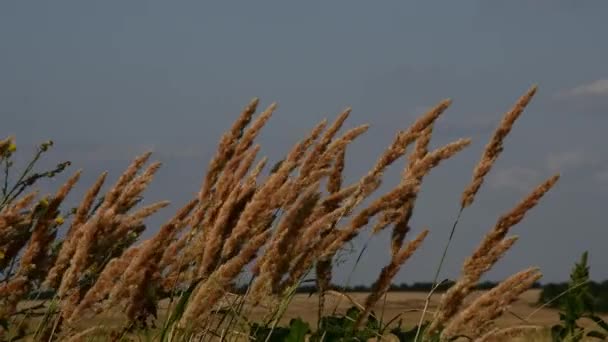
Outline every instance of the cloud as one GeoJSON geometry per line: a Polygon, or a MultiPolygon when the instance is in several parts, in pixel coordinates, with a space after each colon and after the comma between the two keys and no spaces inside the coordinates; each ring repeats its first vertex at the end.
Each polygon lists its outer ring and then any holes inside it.
{"type": "Polygon", "coordinates": [[[575,169],[583,166],[589,164],[593,163],[593,159],[587,154],[583,151],[573,150],[569,150],[571,151],[566,151],[550,153],[547,157],[545,163],[548,170],[552,172],[559,172],[564,171],[570,169],[575,169]]]}
{"type": "Polygon", "coordinates": [[[572,97],[591,96],[608,96],[608,79],[600,79],[587,84],[580,85],[573,88],[563,93],[562,96],[572,97]]]}
{"type": "Polygon", "coordinates": [[[538,184],[540,177],[540,173],[535,169],[524,167],[512,167],[510,168],[497,170],[490,178],[489,181],[490,186],[497,189],[507,189],[519,191],[528,191],[538,184]]]}
{"type": "Polygon", "coordinates": [[[554,111],[574,113],[604,115],[608,114],[608,79],[599,79],[594,81],[576,86],[572,88],[560,91],[555,94],[549,104],[549,109],[554,111]]]}

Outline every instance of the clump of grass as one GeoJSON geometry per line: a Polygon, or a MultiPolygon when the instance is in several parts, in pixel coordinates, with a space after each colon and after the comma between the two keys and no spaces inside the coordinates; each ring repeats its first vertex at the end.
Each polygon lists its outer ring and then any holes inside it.
{"type": "MultiPolygon", "coordinates": [[[[147,165],[150,152],[135,158],[110,189],[101,193],[107,176],[104,172],[83,196],[68,225],[58,211],[81,173],[77,171],[54,196],[34,204],[38,194],[21,195],[36,180],[63,172],[64,165],[45,173],[21,177],[12,189],[5,183],[0,210],[0,266],[4,279],[0,286],[0,299],[4,305],[0,316],[6,323],[0,332],[13,339],[33,312],[16,312],[17,304],[35,290],[52,291],[51,305],[43,305],[45,318],[36,331],[35,338],[49,340],[78,338],[101,331],[123,338],[142,329],[149,332],[158,323],[161,328],[155,338],[165,340],[229,338],[258,335],[246,314],[252,306],[269,305],[265,325],[256,325],[268,340],[278,328],[278,321],[299,286],[314,269],[319,295],[319,322],[331,321],[323,316],[324,294],[331,290],[332,270],[336,256],[371,223],[373,234],[391,228],[390,262],[381,270],[371,292],[356,314],[338,319],[348,325],[343,336],[382,336],[381,325],[372,310],[387,292],[395,276],[431,232],[424,230],[410,241],[405,243],[416,200],[426,174],[470,145],[471,139],[463,138],[433,149],[429,148],[435,122],[449,107],[451,100],[442,101],[398,133],[367,172],[350,185],[344,179],[349,144],[366,132],[369,125],[356,126],[339,135],[352,109],[346,108],[329,126],[325,119],[311,129],[308,135],[294,145],[274,167],[266,171],[267,159],[259,157],[260,146],[253,143],[277,108],[274,102],[256,117],[258,98],[246,105],[233,125],[222,137],[196,195],[148,239],[135,243],[147,227],[143,220],[169,205],[164,201],[142,206],[143,193],[162,164],[155,162],[147,165]],[[400,182],[383,194],[376,195],[387,167],[407,156],[400,182]],[[247,293],[224,304],[246,269],[251,273],[247,293]],[[108,314],[121,316],[123,325],[87,327],[85,322],[108,314]],[[169,302],[165,317],[159,317],[159,302],[168,296],[169,302]],[[56,234],[65,225],[65,234],[56,234]]],[[[444,296],[431,322],[423,323],[424,311],[415,338],[445,338],[464,333],[479,338],[512,301],[541,275],[533,268],[512,276],[464,309],[461,303],[482,276],[517,240],[507,234],[557,181],[557,175],[541,185],[496,224],[463,267],[463,275],[444,296]]],[[[472,182],[463,195],[461,210],[470,205],[502,148],[502,142],[536,90],[532,88],[504,118],[475,170],[472,182]]],[[[7,171],[11,169],[10,155],[16,151],[13,138],[0,141],[0,155],[7,171]]],[[[294,324],[299,332],[306,331],[301,324],[294,324]]]]}

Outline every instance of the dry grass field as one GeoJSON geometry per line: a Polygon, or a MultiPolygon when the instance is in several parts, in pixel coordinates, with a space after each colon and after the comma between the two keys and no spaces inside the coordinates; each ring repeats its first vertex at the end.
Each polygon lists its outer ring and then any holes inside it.
{"type": "MultiPolygon", "coordinates": [[[[538,310],[539,306],[537,302],[541,289],[531,289],[522,294],[510,307],[508,311],[494,322],[500,327],[510,327],[525,324],[531,324],[549,327],[559,322],[558,310],[548,308],[542,308],[538,310]]],[[[410,328],[417,325],[421,310],[424,306],[427,294],[423,292],[388,292],[386,302],[381,301],[373,308],[377,316],[383,315],[385,322],[398,316],[402,319],[403,327],[410,328]]],[[[282,318],[282,323],[287,323],[290,319],[299,317],[312,324],[317,324],[317,307],[318,299],[317,295],[296,294],[282,318]]],[[[335,295],[329,295],[326,302],[326,313],[330,313],[334,310],[339,313],[343,313],[354,304],[346,298],[335,295]]],[[[363,303],[368,293],[348,293],[349,297],[357,303],[363,303]]],[[[429,310],[432,314],[441,297],[441,293],[433,296],[429,310]]],[[[467,304],[473,302],[484,291],[474,291],[465,302],[467,304]]],[[[250,313],[252,318],[259,317],[264,310],[254,310],[250,313]]],[[[602,317],[608,319],[608,314],[602,317]]],[[[586,322],[581,322],[584,326],[586,322]]]]}
{"type": "MultiPolygon", "coordinates": [[[[523,325],[532,325],[545,327],[548,329],[559,322],[558,310],[548,308],[539,308],[537,302],[541,289],[531,289],[522,294],[509,308],[505,314],[495,320],[496,326],[502,328],[515,327],[523,325]]],[[[387,292],[386,300],[374,306],[375,313],[385,321],[393,320],[393,325],[400,323],[403,328],[408,329],[415,327],[418,322],[421,310],[424,306],[427,294],[423,292],[387,292]]],[[[292,318],[300,318],[314,326],[318,323],[318,296],[314,294],[296,294],[281,319],[279,324],[287,324],[292,318]]],[[[362,304],[369,293],[348,293],[347,297],[331,292],[326,301],[326,315],[334,312],[342,314],[351,306],[362,304]]],[[[106,312],[90,321],[81,322],[81,329],[85,329],[95,325],[120,326],[122,317],[106,312]]],[[[247,318],[252,321],[261,321],[267,310],[261,307],[246,310],[247,318]]],[[[160,303],[159,317],[158,321],[162,322],[166,317],[166,310],[169,302],[165,300],[160,303]]],[[[433,298],[429,307],[429,312],[432,313],[441,298],[441,294],[436,294],[433,298]]],[[[464,303],[469,304],[485,291],[474,291],[464,303]]],[[[24,308],[39,305],[39,301],[21,302],[20,308],[24,308]]],[[[579,323],[586,328],[594,325],[589,321],[583,321],[579,323]]],[[[31,319],[29,325],[34,326],[38,323],[38,319],[31,319]]],[[[608,314],[603,314],[601,318],[608,319],[608,314]]],[[[548,333],[540,340],[549,339],[548,333]]]]}

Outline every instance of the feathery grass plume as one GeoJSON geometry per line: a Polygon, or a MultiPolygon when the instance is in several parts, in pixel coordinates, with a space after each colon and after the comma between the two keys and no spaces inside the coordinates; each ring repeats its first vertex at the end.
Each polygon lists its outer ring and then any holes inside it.
{"type": "Polygon", "coordinates": [[[463,268],[463,273],[469,282],[468,287],[473,288],[482,275],[488,271],[515,243],[518,239],[518,236],[512,236],[512,237],[496,240],[493,247],[487,251],[487,253],[476,258],[466,258],[463,268]]]}
{"type": "Polygon", "coordinates": [[[511,110],[505,114],[500,124],[486,147],[478,164],[475,168],[471,182],[465,189],[462,195],[461,204],[462,209],[472,205],[475,196],[482,184],[485,176],[489,171],[503,149],[503,142],[505,138],[511,130],[515,122],[522,113],[537,91],[537,86],[532,86],[527,93],[522,96],[511,110]]]}
{"type": "MultiPolygon", "coordinates": [[[[318,311],[318,321],[322,317],[325,305],[325,292],[330,289],[332,276],[332,260],[318,260],[315,266],[315,270],[317,290],[319,296],[318,311]]],[[[346,146],[338,152],[337,152],[331,171],[328,177],[327,185],[327,189],[330,194],[335,194],[339,192],[342,186],[343,178],[342,180],[342,175],[345,165],[346,146]]],[[[332,208],[323,208],[325,212],[332,208]]]]}
{"type": "Polygon", "coordinates": [[[260,149],[260,145],[256,145],[251,148],[249,153],[246,153],[244,158],[238,169],[235,172],[234,177],[234,181],[240,181],[244,179],[251,168],[260,149]]]}
{"type": "Polygon", "coordinates": [[[344,149],[349,144],[369,129],[369,124],[364,124],[351,129],[346,132],[340,137],[332,142],[327,146],[326,151],[322,154],[316,156],[316,162],[313,169],[308,172],[308,175],[314,169],[322,169],[330,166],[331,161],[335,159],[336,153],[344,149]]]}
{"type": "MultiPolygon", "coordinates": [[[[62,298],[69,295],[73,299],[65,301],[65,305],[62,309],[67,312],[71,312],[78,300],[80,290],[76,289],[77,285],[77,281],[92,264],[99,255],[90,255],[99,249],[105,253],[105,248],[96,248],[105,244],[116,252],[118,247],[123,248],[120,246],[112,246],[108,243],[116,244],[116,232],[113,230],[119,227],[124,219],[123,215],[131,208],[123,207],[120,208],[116,206],[118,200],[147,160],[151,153],[146,153],[141,156],[137,157],[119,178],[117,182],[105,196],[103,201],[93,216],[91,216],[81,228],[82,234],[78,242],[69,266],[65,272],[58,289],[58,295],[62,298]],[[107,239],[114,239],[111,241],[107,239]]],[[[126,231],[123,224],[122,232],[126,231]]],[[[117,238],[125,239],[124,235],[117,238]]]]}
{"type": "Polygon", "coordinates": [[[31,204],[33,200],[38,194],[37,192],[32,192],[18,199],[10,205],[1,209],[0,210],[0,231],[4,234],[0,234],[0,243],[1,245],[4,237],[5,237],[4,230],[7,229],[13,228],[12,225],[20,220],[24,215],[23,211],[31,204]]]}
{"type": "MultiPolygon", "coordinates": [[[[235,155],[227,164],[223,170],[212,193],[210,193],[205,204],[205,215],[200,226],[203,227],[207,227],[213,224],[220,209],[231,193],[245,175],[259,152],[260,146],[256,145],[239,155],[235,155]]],[[[204,231],[202,234],[206,234],[204,231]]]]}
{"type": "Polygon", "coordinates": [[[348,107],[341,113],[340,113],[336,119],[323,135],[319,141],[315,146],[306,156],[304,160],[300,169],[300,177],[306,178],[309,174],[315,167],[319,156],[323,155],[329,145],[337,133],[341,128],[343,124],[350,114],[352,109],[348,107]]]}
{"type": "Polygon", "coordinates": [[[514,208],[508,213],[500,217],[494,229],[489,232],[484,238],[480,245],[470,258],[472,260],[479,258],[488,253],[491,248],[495,245],[496,241],[502,240],[511,227],[519,223],[524,217],[526,213],[537,205],[539,201],[557,182],[560,176],[556,174],[538,186],[514,208]]]}
{"type": "Polygon", "coordinates": [[[337,193],[330,194],[322,199],[319,204],[315,209],[309,220],[313,221],[340,207],[342,202],[354,194],[358,188],[358,184],[353,184],[341,189],[337,193]]]}
{"type": "MultiPolygon", "coordinates": [[[[513,108],[503,116],[502,120],[491,139],[486,146],[480,160],[474,170],[471,183],[464,189],[461,199],[460,209],[455,219],[434,276],[433,284],[437,283],[440,273],[455,232],[457,226],[464,209],[472,204],[475,196],[479,190],[483,182],[485,176],[489,171],[503,149],[503,141],[511,130],[514,123],[523,111],[537,91],[537,87],[533,85],[526,94],[521,97],[513,108]]],[[[425,312],[422,313],[419,324],[423,322],[425,312]]],[[[425,310],[430,299],[431,293],[427,299],[425,310]]],[[[420,333],[420,325],[416,336],[420,333]]]]}
{"type": "MultiPolygon", "coordinates": [[[[403,155],[405,154],[408,145],[416,140],[419,136],[428,126],[432,125],[435,121],[451,104],[451,100],[446,99],[419,118],[406,130],[399,132],[396,136],[393,142],[383,153],[378,159],[373,168],[359,181],[359,185],[355,193],[345,205],[347,207],[346,214],[350,214],[350,211],[362,201],[366,197],[376,190],[381,185],[381,176],[386,168],[403,155]]],[[[470,141],[461,140],[455,143],[449,148],[459,149],[458,145],[468,145],[470,141]]],[[[348,240],[352,239],[354,231],[343,234],[348,240]]],[[[422,164],[423,167],[428,164],[422,164]]],[[[441,158],[435,162],[436,164],[441,158]]]]}
{"type": "Polygon", "coordinates": [[[151,299],[146,297],[146,291],[160,286],[160,279],[155,279],[159,274],[159,262],[163,252],[162,247],[165,242],[171,239],[177,230],[186,223],[189,215],[198,202],[197,198],[188,203],[177,212],[175,216],[162,226],[158,233],[152,238],[142,243],[137,252],[131,260],[119,280],[114,286],[110,292],[107,307],[117,304],[123,300],[126,300],[126,306],[125,311],[130,322],[135,323],[137,320],[145,322],[147,314],[152,314],[155,312],[148,312],[149,308],[154,306],[154,304],[146,303],[151,299]]]}
{"type": "Polygon", "coordinates": [[[220,209],[216,219],[208,228],[208,233],[198,233],[206,236],[201,242],[205,245],[193,248],[200,251],[199,256],[194,258],[200,259],[200,265],[198,271],[198,276],[204,278],[211,273],[219,261],[222,247],[226,238],[230,233],[230,228],[231,218],[235,215],[234,210],[236,206],[240,192],[240,187],[234,187],[220,209]]]}
{"type": "Polygon", "coordinates": [[[130,264],[132,259],[136,257],[139,251],[140,247],[132,247],[125,251],[120,257],[111,259],[101,272],[99,276],[92,287],[83,295],[82,300],[77,300],[73,305],[75,306],[65,315],[67,324],[73,325],[79,321],[90,317],[89,313],[99,314],[102,310],[101,302],[106,299],[121,277],[130,264]]]}
{"type": "Polygon", "coordinates": [[[125,217],[122,224],[117,231],[118,235],[122,235],[121,233],[123,229],[127,230],[135,226],[142,224],[143,220],[157,212],[161,209],[166,207],[171,203],[168,201],[161,201],[143,207],[139,209],[132,214],[125,217]]]}
{"type": "MultiPolygon", "coordinates": [[[[12,269],[16,262],[19,253],[28,242],[31,236],[30,228],[35,219],[34,213],[41,209],[40,204],[29,210],[23,212],[19,209],[20,205],[17,203],[9,207],[5,207],[0,214],[0,250],[2,257],[0,260],[0,272],[2,270],[5,280],[12,276],[12,269]]],[[[21,203],[23,205],[32,200],[28,200],[21,203]]]]}
{"type": "Polygon", "coordinates": [[[450,158],[471,144],[471,139],[467,138],[462,138],[447,144],[428,153],[413,166],[411,170],[411,175],[413,179],[418,179],[428,173],[432,169],[439,165],[440,162],[450,158]]]}
{"type": "Polygon", "coordinates": [[[408,146],[415,141],[426,128],[434,123],[437,118],[450,106],[452,100],[446,99],[419,118],[407,129],[398,133],[392,143],[377,160],[374,166],[360,181],[360,185],[358,190],[356,196],[351,197],[351,201],[347,206],[351,208],[357,205],[362,199],[370,194],[380,186],[380,178],[386,168],[399,158],[405,154],[408,146]]]}
{"type": "Polygon", "coordinates": [[[262,229],[266,229],[270,219],[273,217],[273,210],[285,202],[284,194],[279,191],[288,179],[289,175],[301,160],[303,154],[312,142],[311,136],[315,135],[316,127],[311,134],[311,135],[295,145],[275,172],[271,174],[255,193],[242,212],[238,221],[231,234],[227,238],[222,251],[222,258],[226,259],[235,253],[243,240],[255,235],[262,229]]]}
{"type": "MultiPolygon", "coordinates": [[[[215,268],[214,264],[220,261],[218,253],[212,253],[212,250],[220,251],[226,239],[232,232],[241,213],[256,191],[256,181],[266,164],[268,158],[264,156],[243,180],[241,184],[235,184],[234,192],[229,195],[237,197],[227,199],[221,204],[219,216],[212,219],[212,215],[206,215],[205,220],[207,230],[195,231],[192,227],[190,232],[183,235],[169,245],[161,260],[162,268],[168,270],[165,282],[173,284],[179,279],[186,282],[189,278],[188,274],[195,277],[215,268]],[[198,267],[192,272],[185,272],[190,265],[198,267]],[[220,235],[213,234],[214,226],[218,227],[215,231],[221,233],[220,235]],[[206,253],[206,244],[211,247],[206,253]],[[205,252],[208,256],[205,262],[205,252]],[[209,259],[210,255],[214,258],[209,259]]],[[[198,214],[194,211],[193,216],[198,214]]]]}
{"type": "Polygon", "coordinates": [[[82,235],[81,228],[88,218],[94,201],[104,183],[107,176],[107,172],[103,172],[98,178],[91,188],[90,187],[77,209],[74,217],[65,237],[57,258],[54,264],[48,273],[44,283],[44,287],[55,289],[59,284],[60,280],[68,266],[76,248],[76,244],[80,239],[82,235]]]}
{"type": "Polygon", "coordinates": [[[131,182],[138,172],[148,160],[152,153],[153,152],[146,152],[140,156],[136,157],[134,161],[128,167],[119,178],[115,184],[108,192],[104,197],[104,199],[100,208],[99,207],[100,211],[103,211],[114,205],[118,199],[121,193],[123,193],[128,184],[131,182]]]}
{"type": "MultiPolygon", "coordinates": [[[[402,204],[398,206],[395,210],[387,211],[382,217],[373,229],[373,233],[377,233],[391,223],[394,223],[391,239],[392,243],[391,248],[393,254],[397,254],[409,229],[408,223],[412,215],[415,202],[417,197],[417,193],[402,204]]],[[[423,159],[428,154],[428,146],[432,135],[433,123],[424,129],[416,140],[415,149],[409,157],[409,161],[407,167],[403,170],[402,179],[404,180],[412,177],[411,173],[415,168],[415,164],[423,159]]],[[[417,176],[417,180],[421,182],[424,174],[417,176]]]]}
{"type": "Polygon", "coordinates": [[[513,209],[508,213],[500,217],[496,225],[484,238],[472,255],[466,259],[463,268],[463,275],[442,297],[434,318],[428,328],[426,333],[433,333],[455,315],[460,308],[464,298],[468,295],[483,273],[489,270],[493,265],[510,247],[515,242],[514,238],[504,240],[511,227],[520,222],[523,218],[526,212],[533,208],[543,196],[548,191],[553,187],[559,178],[559,176],[555,175],[537,187],[513,209]]]}
{"type": "Polygon", "coordinates": [[[235,155],[239,155],[245,152],[252,144],[254,140],[270,118],[276,109],[277,107],[277,103],[273,102],[251,123],[250,127],[246,130],[236,146],[235,147],[235,155]]]}
{"type": "MultiPolygon", "coordinates": [[[[326,175],[327,174],[320,170],[313,170],[311,174],[307,177],[302,177],[301,174],[297,176],[295,180],[289,180],[284,183],[279,190],[276,196],[274,196],[275,200],[272,206],[280,206],[285,203],[290,203],[294,201],[302,190],[308,187],[326,175]]],[[[316,140],[326,125],[326,121],[324,119],[312,129],[308,136],[296,145],[290,152],[284,160],[280,162],[281,167],[286,161],[290,166],[290,172],[296,169],[301,164],[306,152],[316,140]]]]}
{"type": "Polygon", "coordinates": [[[244,129],[250,122],[256,110],[259,103],[259,99],[254,97],[244,109],[239,117],[234,123],[230,130],[223,135],[220,141],[216,154],[211,161],[209,165],[208,170],[198,195],[198,199],[202,206],[209,195],[222,170],[225,165],[232,157],[239,140],[242,138],[244,129]]]}
{"type": "Polygon", "coordinates": [[[33,228],[30,240],[20,260],[20,268],[17,274],[29,277],[31,276],[31,271],[41,266],[42,261],[46,257],[46,253],[55,235],[50,229],[53,225],[54,220],[59,214],[59,207],[80,177],[81,171],[79,170],[67,180],[65,184],[59,189],[46,208],[44,213],[36,220],[36,224],[33,228]]]}
{"type": "Polygon", "coordinates": [[[448,339],[452,336],[463,335],[473,338],[478,338],[485,333],[490,324],[504,312],[510,304],[514,302],[521,294],[529,289],[542,275],[537,268],[529,268],[514,275],[506,279],[491,290],[483,294],[471,303],[467,308],[463,310],[455,317],[450,322],[441,333],[442,339],[448,339]]]}
{"type": "Polygon", "coordinates": [[[322,242],[326,241],[321,238],[327,230],[331,228],[336,221],[344,215],[344,208],[340,207],[315,220],[307,226],[295,246],[290,252],[289,258],[291,259],[288,278],[279,286],[279,292],[295,284],[309,269],[317,258],[321,251],[320,247],[322,242]]]}
{"type": "Polygon", "coordinates": [[[488,254],[476,259],[470,259],[465,262],[462,275],[457,281],[442,297],[438,307],[434,318],[428,328],[427,333],[433,333],[451,319],[461,308],[462,304],[467,296],[472,292],[484,273],[490,270],[499,259],[511,248],[518,238],[516,235],[512,237],[497,241],[495,246],[488,252],[488,254]]]}
{"type": "MultiPolygon", "coordinates": [[[[246,265],[254,259],[258,251],[266,242],[271,235],[271,231],[267,230],[255,236],[247,242],[235,257],[225,262],[216,270],[212,273],[208,279],[199,285],[193,294],[184,312],[179,324],[180,327],[190,327],[193,322],[202,322],[206,319],[217,302],[221,299],[223,291],[243,269],[246,265]]],[[[196,329],[198,327],[191,327],[196,329]]]]}
{"type": "Polygon", "coordinates": [[[10,207],[6,207],[1,210],[0,212],[4,213],[2,212],[17,214],[23,210],[30,205],[34,198],[38,195],[38,194],[37,190],[33,192],[28,194],[24,196],[23,196],[12,203],[10,207]]]}
{"type": "Polygon", "coordinates": [[[295,243],[299,236],[307,217],[310,215],[320,196],[318,192],[319,183],[317,182],[304,191],[287,210],[278,225],[266,251],[258,260],[253,269],[259,269],[259,275],[254,281],[250,292],[251,298],[255,301],[264,296],[274,294],[278,294],[279,283],[282,279],[284,274],[288,271],[290,261],[289,254],[289,250],[295,243]]]}
{"type": "Polygon", "coordinates": [[[322,252],[321,259],[331,259],[336,252],[346,243],[353,239],[358,233],[359,229],[365,226],[375,215],[392,206],[398,199],[411,193],[413,188],[417,186],[415,182],[408,181],[400,184],[394,189],[376,199],[369,205],[358,213],[350,222],[346,228],[331,231],[323,240],[321,247],[322,252]]]}
{"type": "Polygon", "coordinates": [[[399,132],[391,145],[380,157],[373,168],[368,175],[368,177],[376,177],[381,174],[386,167],[390,165],[396,160],[405,154],[407,147],[417,139],[428,127],[432,125],[443,112],[448,108],[451,103],[451,100],[447,99],[442,101],[437,105],[415,121],[407,130],[399,132]]]}
{"type": "Polygon", "coordinates": [[[117,210],[120,212],[123,212],[134,206],[140,199],[140,194],[145,190],[152,180],[154,176],[162,164],[159,162],[155,162],[150,165],[146,169],[143,173],[137,176],[132,180],[121,194],[116,203],[117,210]]]}
{"type": "Polygon", "coordinates": [[[337,193],[341,189],[342,185],[342,174],[344,169],[345,163],[345,159],[346,149],[344,148],[337,153],[335,158],[333,167],[327,183],[327,189],[330,194],[337,193]]]}
{"type": "Polygon", "coordinates": [[[412,178],[403,181],[394,189],[388,193],[381,196],[356,215],[346,229],[334,231],[326,237],[326,242],[323,248],[323,258],[327,258],[331,257],[346,243],[353,239],[357,234],[359,229],[367,224],[371,218],[381,212],[405,201],[418,191],[420,184],[419,178],[435,167],[442,161],[451,157],[470,144],[470,139],[459,139],[429,153],[417,163],[415,167],[411,169],[412,178]]]}
{"type": "Polygon", "coordinates": [[[406,247],[402,248],[397,254],[394,254],[389,264],[383,268],[378,278],[374,284],[371,292],[367,297],[364,305],[365,309],[358,317],[355,323],[355,328],[359,327],[367,317],[371,311],[373,307],[378,301],[388,290],[393,279],[399,271],[402,266],[413,254],[420,246],[428,234],[429,233],[428,229],[425,229],[413,240],[408,243],[406,247]]]}
{"type": "MultiPolygon", "coordinates": [[[[30,292],[32,286],[32,282],[43,276],[46,272],[45,268],[46,264],[45,261],[50,244],[56,235],[52,231],[54,219],[58,214],[58,208],[80,177],[80,171],[78,171],[66,181],[66,183],[58,190],[54,196],[35,218],[31,234],[19,261],[19,268],[14,277],[0,285],[0,297],[5,297],[6,293],[10,290],[10,294],[3,304],[5,306],[4,315],[11,315],[16,310],[17,304],[21,299],[30,292]]],[[[22,246],[18,246],[17,252],[22,246]]]]}
{"type": "Polygon", "coordinates": [[[429,146],[433,131],[433,123],[421,131],[420,135],[416,140],[415,148],[408,158],[408,164],[404,169],[402,174],[402,178],[407,178],[409,175],[409,171],[414,168],[415,164],[416,163],[423,158],[428,154],[428,146],[429,146]]]}
{"type": "MultiPolygon", "coordinates": [[[[224,167],[235,157],[239,160],[242,155],[250,148],[254,140],[277,108],[277,104],[273,102],[253,121],[247,130],[243,131],[244,127],[239,131],[239,135],[235,136],[233,132],[227,137],[233,137],[232,141],[226,140],[229,145],[224,146],[223,137],[216,157],[212,163],[206,177],[202,188],[199,194],[199,201],[201,205],[197,212],[193,217],[192,227],[196,229],[203,220],[207,208],[210,204],[208,198],[213,187],[220,177],[220,173],[224,173],[224,167]]],[[[226,175],[231,175],[231,172],[226,172],[226,175]]],[[[249,116],[251,114],[246,110],[249,116]]]]}

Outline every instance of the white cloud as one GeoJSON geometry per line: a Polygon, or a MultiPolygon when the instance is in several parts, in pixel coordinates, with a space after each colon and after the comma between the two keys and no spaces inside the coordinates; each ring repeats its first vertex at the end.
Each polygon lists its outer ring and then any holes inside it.
{"type": "Polygon", "coordinates": [[[512,167],[510,168],[497,170],[490,178],[490,185],[495,188],[500,189],[510,189],[520,191],[528,191],[538,184],[540,177],[540,173],[534,169],[523,167],[512,167]]]}
{"type": "Polygon", "coordinates": [[[604,96],[608,96],[608,79],[601,79],[589,83],[580,85],[573,88],[562,93],[561,96],[571,97],[604,96]]]}

